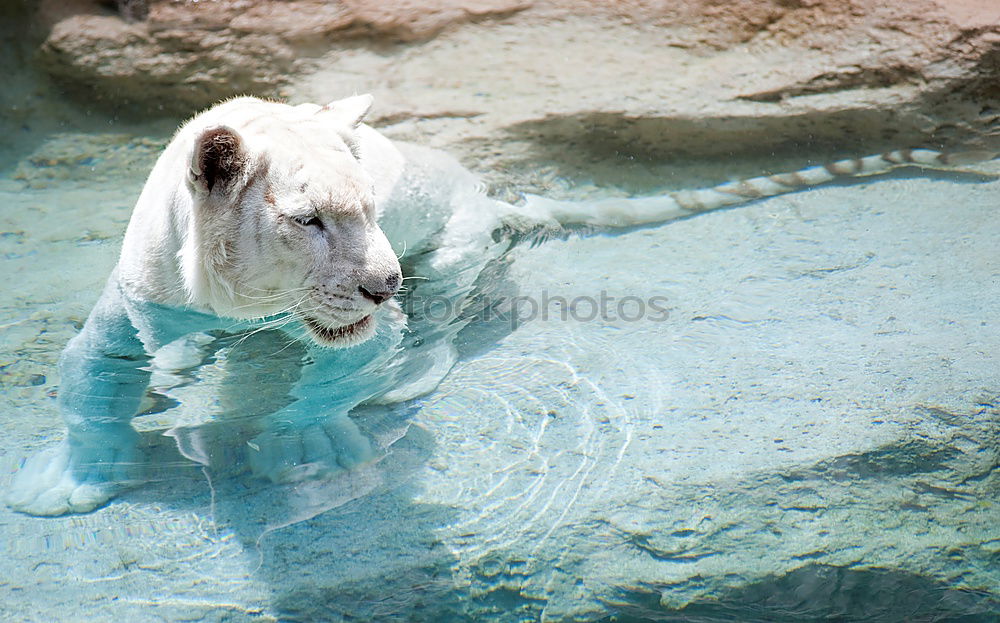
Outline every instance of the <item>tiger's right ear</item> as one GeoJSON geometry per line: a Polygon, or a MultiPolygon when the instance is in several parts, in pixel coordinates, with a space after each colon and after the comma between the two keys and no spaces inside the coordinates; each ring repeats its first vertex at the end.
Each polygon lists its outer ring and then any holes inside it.
{"type": "Polygon", "coordinates": [[[318,112],[326,115],[335,121],[343,124],[352,129],[359,127],[371,109],[374,99],[371,93],[344,98],[330,103],[322,107],[318,112]]]}
{"type": "Polygon", "coordinates": [[[188,179],[193,189],[200,193],[209,194],[213,192],[227,192],[243,176],[248,160],[243,141],[239,134],[229,126],[217,126],[203,130],[195,141],[191,159],[188,179]]]}

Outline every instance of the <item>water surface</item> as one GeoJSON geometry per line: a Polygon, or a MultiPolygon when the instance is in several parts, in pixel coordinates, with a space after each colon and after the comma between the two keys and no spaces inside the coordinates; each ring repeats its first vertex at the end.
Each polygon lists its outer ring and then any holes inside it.
{"type": "MultiPolygon", "coordinates": [[[[192,440],[231,450],[240,438],[230,415],[263,414],[286,403],[303,354],[276,333],[208,335],[193,366],[164,366],[137,421],[156,472],[151,482],[86,515],[41,520],[0,509],[3,546],[0,612],[8,620],[418,620],[866,620],[994,620],[998,613],[1000,392],[995,355],[1000,350],[998,182],[959,176],[898,175],[817,189],[674,223],[615,235],[577,236],[515,247],[478,281],[481,300],[501,303],[493,315],[481,314],[455,337],[461,358],[437,389],[415,402],[359,408],[351,416],[387,455],[334,481],[280,487],[255,480],[235,458],[228,470],[207,470],[192,440]],[[591,314],[593,302],[608,299],[610,314],[591,314]],[[656,295],[664,311],[638,310],[656,295]]],[[[25,457],[60,440],[55,360],[101,291],[144,176],[166,138],[161,128],[110,127],[34,133],[10,149],[0,184],[0,248],[7,293],[0,305],[0,413],[6,433],[0,463],[10,475],[25,457]]],[[[582,198],[623,191],[560,179],[560,193],[582,198]]],[[[437,335],[412,335],[407,347],[431,351],[437,335]]],[[[599,178],[613,180],[615,163],[608,163],[599,178]]],[[[1000,174],[995,161],[980,169],[1000,174]]]]}

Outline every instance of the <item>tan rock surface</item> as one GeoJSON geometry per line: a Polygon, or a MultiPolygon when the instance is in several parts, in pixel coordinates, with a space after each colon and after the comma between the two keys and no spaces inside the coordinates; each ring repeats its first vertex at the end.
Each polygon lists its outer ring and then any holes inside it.
{"type": "Polygon", "coordinates": [[[300,100],[326,100],[366,90],[378,97],[373,120],[395,136],[448,148],[493,181],[506,180],[531,188],[553,174],[574,175],[607,156],[664,160],[676,167],[698,158],[760,158],[791,152],[822,158],[898,147],[993,143],[1000,106],[1000,11],[994,0],[912,0],[894,4],[869,0],[710,0],[614,2],[610,0],[407,0],[402,2],[294,0],[220,0],[197,2],[151,0],[148,21],[130,24],[87,0],[46,1],[39,19],[52,27],[37,56],[48,73],[122,107],[186,113],[232,94],[248,93],[300,100]]]}
{"type": "Polygon", "coordinates": [[[390,11],[382,3],[351,0],[335,3],[318,0],[293,0],[286,2],[246,0],[213,0],[202,2],[151,0],[147,21],[130,23],[104,9],[96,0],[47,0],[41,3],[36,20],[51,29],[37,56],[43,69],[63,82],[111,104],[137,105],[166,113],[186,113],[232,95],[247,93],[273,96],[290,75],[300,70],[299,59],[328,50],[336,43],[355,45],[359,39],[379,43],[427,39],[450,25],[512,14],[529,6],[525,0],[411,0],[393,3],[390,11]]]}

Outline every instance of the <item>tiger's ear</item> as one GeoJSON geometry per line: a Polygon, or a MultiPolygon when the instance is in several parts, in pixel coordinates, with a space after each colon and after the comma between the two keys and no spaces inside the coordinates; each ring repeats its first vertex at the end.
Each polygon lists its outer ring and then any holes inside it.
{"type": "Polygon", "coordinates": [[[338,122],[356,129],[363,121],[370,110],[374,100],[373,96],[369,94],[364,94],[346,98],[332,102],[321,108],[319,112],[338,122]]]}
{"type": "Polygon", "coordinates": [[[202,131],[195,141],[189,172],[189,182],[195,190],[207,194],[217,191],[225,192],[231,189],[238,180],[242,178],[248,159],[242,139],[236,131],[227,126],[216,126],[202,131]]]}

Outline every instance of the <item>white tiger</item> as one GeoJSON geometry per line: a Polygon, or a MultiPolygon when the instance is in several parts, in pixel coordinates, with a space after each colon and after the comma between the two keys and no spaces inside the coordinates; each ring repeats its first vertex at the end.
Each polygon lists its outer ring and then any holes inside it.
{"type": "MultiPolygon", "coordinates": [[[[278,318],[283,330],[309,346],[309,359],[292,393],[293,403],[266,418],[257,437],[245,445],[249,464],[257,475],[276,481],[333,475],[373,458],[375,451],[347,414],[361,402],[406,400],[433,389],[455,359],[449,340],[461,323],[451,323],[435,346],[417,357],[401,346],[406,320],[392,300],[404,280],[395,247],[414,276],[446,284],[458,310],[483,266],[510,246],[498,232],[552,231],[566,225],[623,226],[661,222],[823,182],[842,175],[867,175],[910,163],[937,166],[957,160],[928,150],[902,151],[694,191],[652,197],[574,203],[529,196],[521,207],[493,200],[481,192],[477,178],[448,156],[425,148],[392,142],[362,122],[373,100],[364,94],[328,104],[294,106],[242,97],[218,105],[184,123],[157,161],[134,208],[118,264],[80,334],[69,342],[60,360],[59,408],[68,426],[66,441],[28,460],[16,475],[5,499],[13,509],[41,516],[90,511],[142,478],[143,457],[131,422],[149,381],[151,357],[165,345],[192,333],[221,328],[232,331],[237,320],[249,331],[278,318]],[[416,359],[427,359],[420,375],[412,374],[416,359]]],[[[963,156],[962,161],[992,157],[979,153],[963,156]]]]}

